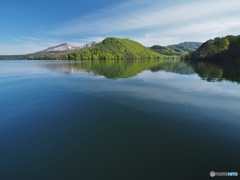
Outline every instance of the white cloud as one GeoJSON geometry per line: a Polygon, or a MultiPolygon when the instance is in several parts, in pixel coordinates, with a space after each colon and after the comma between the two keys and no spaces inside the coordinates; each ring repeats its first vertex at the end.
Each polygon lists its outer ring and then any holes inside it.
{"type": "Polygon", "coordinates": [[[199,37],[201,34],[203,42],[212,36],[214,37],[224,34],[235,34],[240,27],[239,23],[240,15],[240,1],[236,0],[211,0],[213,1],[206,0],[176,4],[173,6],[163,6],[161,1],[154,0],[150,1],[138,1],[134,0],[101,10],[89,15],[65,24],[61,27],[57,28],[53,33],[59,35],[75,34],[92,35],[110,36],[108,34],[113,34],[123,36],[128,36],[128,34],[134,34],[129,37],[136,40],[140,39],[144,45],[150,45],[150,41],[154,41],[154,38],[166,42],[166,40],[170,40],[169,44],[178,40],[183,40],[183,36],[199,37]],[[148,32],[151,36],[144,36],[148,32]]]}
{"type": "Polygon", "coordinates": [[[0,44],[0,54],[3,55],[15,55],[24,54],[35,53],[35,52],[43,50],[51,46],[58,45],[56,44],[61,44],[62,42],[56,39],[45,38],[39,37],[33,37],[27,36],[29,37],[23,37],[13,38],[11,43],[0,44]]]}
{"type": "Polygon", "coordinates": [[[42,50],[52,46],[66,42],[75,46],[82,45],[93,41],[100,42],[106,37],[113,36],[132,39],[138,41],[146,46],[151,46],[155,44],[164,45],[176,44],[185,41],[196,41],[203,42],[211,38],[228,35],[230,34],[235,35],[239,34],[240,24],[240,0],[201,0],[197,1],[187,0],[183,2],[177,0],[173,2],[154,0],[129,0],[116,5],[107,7],[72,20],[64,23],[55,28],[41,34],[45,38],[37,37],[15,37],[13,43],[9,44],[0,44],[0,54],[23,54],[30,53],[42,50]]]}
{"type": "Polygon", "coordinates": [[[45,45],[31,42],[22,42],[20,43],[3,44],[0,44],[0,54],[3,55],[15,55],[24,54],[33,53],[41,50],[46,49],[46,47],[45,45]]]}
{"type": "Polygon", "coordinates": [[[37,52],[48,48],[49,47],[58,45],[63,43],[67,43],[74,46],[80,46],[84,45],[93,41],[99,42],[103,40],[105,38],[101,37],[90,37],[79,39],[73,39],[69,41],[63,41],[59,39],[42,38],[32,37],[21,37],[17,38],[13,38],[13,42],[11,43],[4,44],[0,44],[0,54],[3,55],[11,55],[28,54],[37,52]]]}
{"type": "Polygon", "coordinates": [[[194,23],[187,25],[164,30],[157,30],[154,32],[148,33],[147,35],[134,38],[134,40],[135,40],[147,46],[150,46],[154,44],[158,44],[165,45],[174,44],[185,41],[193,41],[204,42],[209,39],[219,36],[219,37],[229,35],[238,35],[239,33],[240,25],[240,21],[236,18],[227,18],[223,19],[218,21],[219,22],[213,21],[208,21],[196,23],[194,23]]]}
{"type": "Polygon", "coordinates": [[[157,34],[150,34],[149,36],[145,36],[133,38],[133,40],[134,40],[144,45],[149,47],[153,45],[165,45],[176,44],[182,41],[179,37],[175,36],[176,37],[172,36],[160,36],[157,34]]]}
{"type": "Polygon", "coordinates": [[[88,43],[90,43],[94,41],[98,43],[99,42],[100,42],[105,38],[103,37],[97,36],[93,36],[91,37],[87,37],[75,39],[73,39],[70,41],[67,42],[70,44],[76,46],[84,45],[88,43]]]}

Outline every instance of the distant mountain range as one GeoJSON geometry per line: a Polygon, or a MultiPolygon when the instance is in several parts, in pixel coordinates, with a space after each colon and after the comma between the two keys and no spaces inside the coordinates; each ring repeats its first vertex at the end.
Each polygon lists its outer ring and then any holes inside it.
{"type": "Polygon", "coordinates": [[[166,46],[155,45],[149,48],[152,50],[158,53],[163,54],[169,56],[180,56],[185,55],[198,49],[202,44],[201,42],[183,42],[178,44],[166,46]]]}
{"type": "MultiPolygon", "coordinates": [[[[152,50],[158,53],[163,54],[169,56],[179,56],[187,54],[194,51],[202,45],[202,43],[198,42],[185,42],[177,44],[166,46],[155,45],[150,48],[152,50]]],[[[87,47],[91,47],[97,44],[96,42],[92,42],[83,46],[73,46],[69,44],[65,43],[55,46],[50,47],[42,51],[40,51],[33,54],[41,54],[56,53],[56,54],[65,52],[77,50],[82,49],[87,47]]]]}
{"type": "Polygon", "coordinates": [[[65,43],[55,46],[50,47],[42,51],[30,54],[23,55],[3,56],[0,55],[0,59],[31,59],[35,60],[39,59],[63,59],[76,60],[113,59],[154,59],[169,58],[173,58],[188,54],[188,53],[193,51],[197,49],[202,43],[196,42],[186,42],[174,45],[168,46],[164,46],[156,45],[148,48],[137,42],[132,40],[127,39],[123,39],[111,37],[112,38],[105,38],[102,42],[98,43],[94,42],[87,44],[83,46],[73,46],[69,44],[65,43]]]}
{"type": "Polygon", "coordinates": [[[23,55],[0,55],[0,59],[16,59],[14,60],[23,59],[27,59],[36,60],[47,59],[82,60],[106,60],[139,59],[156,59],[171,58],[180,57],[183,59],[187,59],[203,61],[220,62],[240,62],[240,36],[235,36],[229,35],[225,37],[218,37],[209,40],[204,43],[196,42],[185,42],[173,45],[165,46],[155,45],[148,48],[137,42],[132,40],[127,39],[123,39],[111,37],[105,39],[99,43],[93,42],[89,44],[82,46],[73,46],[66,43],[51,47],[41,51],[35,53],[23,55]]]}

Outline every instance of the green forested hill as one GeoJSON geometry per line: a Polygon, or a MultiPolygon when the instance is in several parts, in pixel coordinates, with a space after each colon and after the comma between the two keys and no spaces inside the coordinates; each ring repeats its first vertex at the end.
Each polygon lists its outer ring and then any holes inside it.
{"type": "Polygon", "coordinates": [[[169,56],[180,56],[185,55],[189,53],[194,51],[201,46],[202,43],[198,42],[186,42],[178,44],[174,45],[166,46],[155,45],[149,48],[152,50],[158,53],[163,54],[169,56]]]}
{"type": "Polygon", "coordinates": [[[223,38],[218,37],[212,40],[212,39],[207,41],[200,46],[196,51],[192,53],[191,58],[194,59],[204,60],[209,61],[218,62],[222,61],[223,62],[240,62],[240,36],[234,36],[228,35],[230,36],[222,37],[223,38]]]}
{"type": "Polygon", "coordinates": [[[79,60],[90,60],[88,59],[95,60],[104,60],[113,59],[111,60],[118,59],[116,60],[125,59],[154,59],[167,58],[167,56],[157,53],[145,47],[139,43],[131,40],[126,39],[112,38],[106,38],[106,39],[96,45],[92,47],[78,50],[72,52],[65,55],[64,54],[64,59],[79,60]]]}

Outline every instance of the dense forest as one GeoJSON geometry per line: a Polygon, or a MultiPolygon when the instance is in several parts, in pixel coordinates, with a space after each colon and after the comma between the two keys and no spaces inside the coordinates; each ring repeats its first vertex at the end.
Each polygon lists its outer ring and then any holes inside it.
{"type": "Polygon", "coordinates": [[[106,38],[106,39],[94,46],[93,47],[81,49],[64,55],[64,59],[75,60],[112,60],[133,59],[157,59],[165,58],[169,57],[155,52],[145,47],[139,43],[131,40],[126,39],[112,38],[106,38]]]}
{"type": "Polygon", "coordinates": [[[169,56],[182,56],[194,51],[201,46],[202,43],[198,42],[185,42],[180,44],[165,46],[155,45],[149,48],[152,50],[158,53],[163,54],[169,56]]]}
{"type": "Polygon", "coordinates": [[[0,55],[0,60],[24,60],[28,59],[28,55],[0,55]]]}
{"type": "Polygon", "coordinates": [[[36,53],[32,54],[20,55],[0,55],[0,59],[3,60],[28,60],[26,59],[31,60],[59,60],[64,59],[63,52],[62,54],[58,52],[58,54],[56,53],[48,53],[42,54],[36,53]]]}
{"type": "Polygon", "coordinates": [[[201,45],[198,49],[191,54],[190,55],[189,57],[193,60],[209,61],[216,62],[240,62],[240,36],[232,36],[228,35],[230,36],[222,37],[223,38],[218,37],[212,40],[212,39],[207,41],[201,45]]]}

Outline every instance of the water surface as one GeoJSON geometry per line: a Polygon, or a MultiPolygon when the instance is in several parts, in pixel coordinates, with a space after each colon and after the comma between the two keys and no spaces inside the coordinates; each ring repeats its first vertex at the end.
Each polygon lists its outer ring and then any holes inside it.
{"type": "Polygon", "coordinates": [[[223,172],[240,172],[240,90],[238,70],[225,69],[208,64],[190,64],[181,62],[177,60],[160,60],[158,61],[0,61],[0,179],[143,179],[208,179],[210,171],[223,172]]]}

